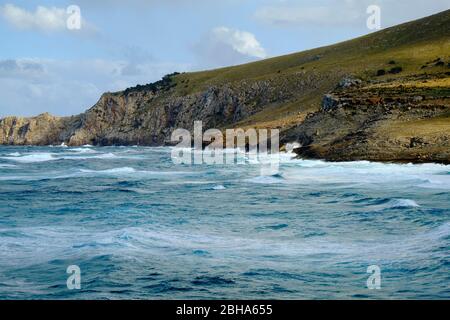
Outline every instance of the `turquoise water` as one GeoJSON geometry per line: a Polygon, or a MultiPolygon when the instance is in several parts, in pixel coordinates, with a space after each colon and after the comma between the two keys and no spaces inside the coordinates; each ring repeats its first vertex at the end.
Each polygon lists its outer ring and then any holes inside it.
{"type": "Polygon", "coordinates": [[[176,165],[172,163],[169,148],[113,147],[96,148],[87,146],[78,148],[50,147],[0,147],[0,299],[197,299],[241,298],[252,299],[401,298],[450,299],[450,166],[434,164],[413,165],[384,164],[364,162],[344,163],[294,160],[283,154],[279,176],[260,176],[260,166],[253,162],[242,165],[176,165]],[[81,270],[81,290],[68,290],[66,267],[77,264],[81,270]],[[381,290],[369,290],[366,284],[370,264],[381,268],[381,290]]]}

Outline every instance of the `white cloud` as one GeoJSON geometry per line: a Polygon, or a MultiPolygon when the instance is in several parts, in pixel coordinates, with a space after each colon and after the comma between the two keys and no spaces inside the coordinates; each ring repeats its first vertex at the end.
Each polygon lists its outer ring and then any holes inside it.
{"type": "Polygon", "coordinates": [[[53,7],[48,8],[43,6],[38,6],[34,12],[28,11],[12,4],[6,4],[0,8],[0,15],[8,22],[15,27],[21,29],[36,29],[44,31],[59,31],[66,28],[66,23],[67,15],[64,9],[53,7]]]}
{"type": "MultiPolygon", "coordinates": [[[[38,6],[34,11],[29,11],[13,4],[6,4],[0,7],[0,18],[3,18],[7,23],[20,30],[34,30],[48,33],[50,32],[65,31],[69,30],[67,27],[67,21],[70,15],[65,8],[38,6]]],[[[97,32],[96,28],[81,17],[81,31],[97,32]]]]}
{"type": "Polygon", "coordinates": [[[262,59],[267,57],[266,51],[252,33],[222,26],[213,29],[197,43],[193,47],[202,68],[209,67],[216,67],[225,66],[248,62],[257,59],[262,59]]]}
{"type": "Polygon", "coordinates": [[[225,27],[218,27],[214,29],[213,28],[212,32],[217,41],[221,42],[230,46],[236,51],[244,55],[251,57],[259,58],[263,58],[267,57],[265,50],[257,40],[253,34],[249,32],[232,29],[225,27]]]}

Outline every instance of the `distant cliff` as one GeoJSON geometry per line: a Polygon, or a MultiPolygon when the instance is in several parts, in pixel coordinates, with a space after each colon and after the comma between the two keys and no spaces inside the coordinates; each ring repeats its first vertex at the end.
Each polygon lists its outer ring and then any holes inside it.
{"type": "Polygon", "coordinates": [[[167,145],[172,131],[178,128],[192,129],[194,121],[203,120],[204,129],[213,128],[223,129],[241,127],[280,128],[282,142],[301,142],[302,148],[298,151],[301,157],[325,158],[331,160],[353,160],[357,159],[411,161],[449,161],[450,98],[450,9],[436,15],[390,28],[359,38],[330,46],[242,65],[203,72],[172,74],[157,82],[103,95],[95,105],[84,113],[70,117],[56,117],[46,114],[31,118],[9,117],[0,120],[0,145],[54,145],[64,143],[68,145],[167,145]]]}
{"type": "Polygon", "coordinates": [[[44,114],[31,118],[8,117],[0,121],[0,144],[33,145],[64,144],[71,145],[164,145],[170,142],[171,133],[178,128],[192,129],[195,120],[202,120],[205,128],[222,128],[230,126],[257,113],[272,104],[279,104],[295,98],[306,91],[315,89],[325,78],[315,73],[308,74],[300,73],[286,78],[279,77],[257,81],[244,80],[231,83],[210,86],[199,92],[181,95],[175,89],[177,84],[172,82],[172,76],[168,76],[167,86],[149,90],[144,86],[130,88],[122,92],[112,93],[105,93],[95,105],[84,113],[76,116],[59,118],[44,114]]]}

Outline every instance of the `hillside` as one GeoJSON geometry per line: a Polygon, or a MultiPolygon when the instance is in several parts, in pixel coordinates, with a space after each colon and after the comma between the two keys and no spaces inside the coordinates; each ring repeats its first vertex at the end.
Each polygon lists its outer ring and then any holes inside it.
{"type": "Polygon", "coordinates": [[[45,114],[32,118],[9,117],[0,120],[0,144],[35,145],[58,144],[81,145],[85,144],[102,145],[161,145],[169,143],[171,132],[177,128],[191,129],[195,120],[203,120],[204,128],[257,127],[281,129],[283,142],[298,141],[304,145],[299,154],[305,157],[316,157],[337,160],[369,159],[376,160],[449,161],[450,115],[450,36],[450,10],[432,16],[390,28],[339,44],[237,66],[202,72],[173,74],[156,83],[127,89],[123,92],[105,93],[94,106],[82,114],[70,117],[58,118],[45,114]],[[332,108],[326,107],[330,100],[332,108]]]}

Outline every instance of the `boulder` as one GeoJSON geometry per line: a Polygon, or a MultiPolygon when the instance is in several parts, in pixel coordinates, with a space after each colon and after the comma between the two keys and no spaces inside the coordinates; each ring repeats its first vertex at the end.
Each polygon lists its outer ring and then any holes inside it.
{"type": "Polygon", "coordinates": [[[339,106],[339,99],[335,96],[331,94],[325,94],[323,98],[321,108],[324,111],[329,111],[335,109],[339,106]]]}
{"type": "Polygon", "coordinates": [[[355,78],[351,76],[347,76],[342,79],[341,80],[338,85],[338,88],[344,88],[342,89],[358,86],[362,84],[362,80],[355,78]]]}

